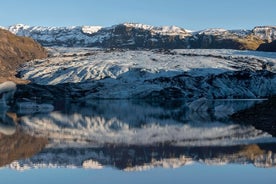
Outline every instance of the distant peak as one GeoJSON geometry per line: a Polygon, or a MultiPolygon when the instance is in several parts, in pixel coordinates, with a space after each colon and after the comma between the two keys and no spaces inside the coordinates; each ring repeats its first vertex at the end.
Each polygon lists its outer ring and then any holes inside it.
{"type": "Polygon", "coordinates": [[[270,29],[273,28],[271,29],[276,29],[276,26],[255,26],[254,29],[270,29]]]}
{"type": "Polygon", "coordinates": [[[199,31],[199,34],[205,34],[209,35],[220,34],[224,32],[228,32],[228,30],[221,28],[212,28],[208,29],[205,29],[201,31],[199,31]]]}
{"type": "Polygon", "coordinates": [[[30,27],[29,25],[23,24],[16,24],[9,27],[18,28],[22,28],[26,29],[30,27]]]}
{"type": "Polygon", "coordinates": [[[82,29],[83,33],[92,34],[97,32],[103,28],[100,26],[83,26],[82,29]]]}
{"type": "Polygon", "coordinates": [[[134,23],[124,23],[123,25],[128,27],[132,27],[134,28],[148,30],[152,32],[157,34],[166,35],[185,34],[185,35],[191,33],[191,31],[183,29],[183,28],[174,25],[170,26],[153,26],[144,24],[134,23]]]}
{"type": "Polygon", "coordinates": [[[153,26],[144,24],[136,23],[124,23],[122,24],[127,27],[131,27],[143,29],[149,30],[147,29],[152,29],[155,27],[153,26]]]}

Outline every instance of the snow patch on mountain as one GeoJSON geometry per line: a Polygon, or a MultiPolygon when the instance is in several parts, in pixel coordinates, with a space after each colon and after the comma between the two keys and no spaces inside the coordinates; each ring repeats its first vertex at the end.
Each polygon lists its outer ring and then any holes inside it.
{"type": "Polygon", "coordinates": [[[176,26],[167,26],[157,27],[149,25],[134,23],[126,23],[122,24],[128,27],[131,27],[140,29],[147,30],[151,31],[153,34],[170,35],[181,35],[182,37],[189,36],[191,31],[187,30],[184,29],[176,26]]]}
{"type": "Polygon", "coordinates": [[[253,29],[253,34],[259,37],[264,40],[269,41],[267,42],[271,42],[276,39],[276,26],[258,26],[253,29]]]}
{"type": "Polygon", "coordinates": [[[198,34],[213,35],[218,35],[223,34],[228,32],[229,31],[221,28],[213,28],[211,29],[206,29],[198,32],[198,34]]]}
{"type": "Polygon", "coordinates": [[[100,26],[83,26],[82,29],[83,32],[88,34],[92,34],[97,32],[101,29],[103,28],[100,26]]]}

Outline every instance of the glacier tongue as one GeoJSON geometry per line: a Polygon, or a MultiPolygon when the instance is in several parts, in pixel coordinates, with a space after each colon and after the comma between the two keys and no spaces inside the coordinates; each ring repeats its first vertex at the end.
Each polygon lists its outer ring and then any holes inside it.
{"type": "Polygon", "coordinates": [[[64,85],[68,91],[72,98],[179,98],[192,99],[192,100],[204,97],[208,99],[219,98],[256,98],[265,97],[276,94],[276,54],[248,51],[222,50],[173,50],[169,51],[159,50],[144,51],[114,50],[104,50],[92,48],[67,48],[55,47],[49,49],[51,57],[43,60],[37,60],[29,62],[19,70],[20,77],[42,85],[64,85]]]}

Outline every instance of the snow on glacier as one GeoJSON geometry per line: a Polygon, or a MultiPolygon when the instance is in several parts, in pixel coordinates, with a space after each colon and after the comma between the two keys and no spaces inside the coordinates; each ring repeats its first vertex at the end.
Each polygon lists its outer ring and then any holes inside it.
{"type": "MultiPolygon", "coordinates": [[[[118,79],[123,74],[136,69],[142,69],[148,72],[147,76],[140,76],[141,77],[149,79],[158,76],[168,77],[180,74],[186,72],[193,76],[202,76],[222,73],[226,71],[233,71],[238,70],[233,66],[239,66],[240,63],[235,63],[229,59],[210,57],[206,57],[206,55],[211,54],[214,56],[218,56],[241,57],[245,56],[253,58],[259,58],[266,62],[271,62],[275,71],[276,58],[276,54],[272,54],[267,57],[263,56],[262,53],[258,56],[254,56],[255,52],[249,52],[229,50],[174,50],[175,55],[160,53],[152,51],[121,51],[107,52],[88,48],[84,49],[73,49],[65,48],[70,52],[60,54],[52,53],[55,57],[48,58],[43,60],[37,60],[27,63],[24,67],[20,69],[21,76],[25,79],[30,80],[36,83],[46,85],[52,85],[62,83],[72,83],[83,82],[91,80],[98,80],[110,77],[111,78],[118,79]],[[197,54],[194,56],[187,56],[187,54],[191,54],[193,53],[197,54]],[[82,51],[83,55],[81,54],[80,50],[82,51]]],[[[252,63],[248,63],[246,67],[254,64],[255,70],[261,70],[262,63],[254,63],[252,60],[252,63]]],[[[139,76],[129,76],[134,78],[125,78],[123,79],[132,81],[139,80],[139,76]]],[[[59,52],[59,48],[50,50],[51,52],[59,52]]],[[[63,53],[64,48],[62,48],[63,53]]]]}
{"type": "Polygon", "coordinates": [[[91,98],[142,98],[156,91],[161,91],[167,88],[179,89],[185,97],[194,96],[194,98],[199,98],[203,96],[207,98],[252,98],[265,97],[276,93],[276,79],[275,75],[276,67],[276,54],[250,51],[223,50],[193,50],[173,50],[169,51],[151,50],[138,50],[134,51],[130,50],[105,50],[94,48],[71,48],[54,47],[48,48],[51,57],[41,60],[36,60],[26,63],[19,71],[20,77],[42,85],[73,84],[71,91],[78,93],[78,91],[92,91],[87,93],[86,97],[91,98]],[[239,75],[251,76],[244,80],[238,80],[239,75]]]}

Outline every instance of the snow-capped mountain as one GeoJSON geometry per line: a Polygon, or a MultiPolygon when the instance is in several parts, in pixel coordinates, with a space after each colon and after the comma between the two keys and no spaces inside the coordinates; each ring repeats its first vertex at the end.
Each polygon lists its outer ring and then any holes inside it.
{"type": "Polygon", "coordinates": [[[214,48],[237,49],[243,49],[256,50],[261,43],[268,42],[275,40],[276,27],[257,27],[252,30],[234,30],[214,29],[210,29],[194,32],[175,26],[169,26],[157,27],[148,25],[131,23],[125,23],[107,27],[94,26],[58,27],[42,27],[38,26],[32,27],[20,24],[8,27],[8,30],[18,35],[31,37],[40,43],[45,46],[90,47],[115,48],[128,48],[132,49],[141,48],[163,48],[167,49],[184,48],[214,48]]]}
{"type": "Polygon", "coordinates": [[[174,26],[155,27],[153,26],[138,24],[125,23],[104,28],[99,26],[90,26],[62,27],[39,27],[41,26],[32,27],[21,24],[11,26],[7,29],[15,34],[23,36],[31,37],[45,46],[79,46],[116,47],[125,47],[138,48],[149,47],[156,42],[166,44],[166,37],[177,37],[181,39],[191,35],[189,32],[181,28],[174,26]]]}
{"type": "Polygon", "coordinates": [[[143,51],[115,50],[104,50],[84,48],[50,48],[50,53],[51,57],[44,60],[36,60],[29,62],[19,70],[18,76],[24,79],[31,80],[34,84],[63,86],[66,94],[73,99],[84,100],[90,98],[148,98],[165,99],[180,98],[190,100],[194,100],[204,97],[208,99],[221,98],[258,98],[267,97],[276,93],[276,57],[275,53],[270,53],[228,50],[173,50],[168,52],[159,50],[143,51]]]}

